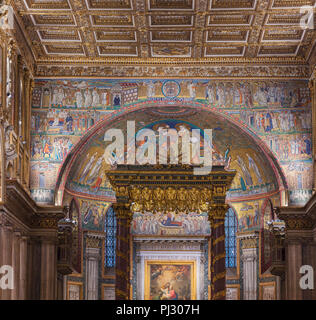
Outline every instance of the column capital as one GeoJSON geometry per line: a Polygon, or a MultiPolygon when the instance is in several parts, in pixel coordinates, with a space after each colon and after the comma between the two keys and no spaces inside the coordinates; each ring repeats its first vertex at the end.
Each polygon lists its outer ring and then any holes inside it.
{"type": "Polygon", "coordinates": [[[101,234],[96,233],[92,233],[88,232],[86,236],[86,247],[89,248],[100,248],[100,241],[105,238],[105,236],[101,234]]]}
{"type": "Polygon", "coordinates": [[[209,214],[208,212],[209,220],[216,219],[221,219],[224,221],[226,216],[227,210],[228,212],[229,206],[226,204],[212,204],[210,207],[209,214]]]}
{"type": "Polygon", "coordinates": [[[117,202],[112,205],[116,216],[119,219],[127,219],[131,220],[133,216],[133,214],[130,208],[130,203],[122,202],[117,202]]]}
{"type": "Polygon", "coordinates": [[[257,241],[259,238],[259,232],[257,231],[253,231],[255,232],[240,232],[236,234],[237,238],[238,239],[242,241],[241,244],[242,249],[246,249],[257,248],[257,241]]]}
{"type": "Polygon", "coordinates": [[[243,263],[248,262],[256,262],[258,258],[256,253],[252,250],[247,250],[242,253],[241,258],[243,262],[243,263]]]}
{"type": "Polygon", "coordinates": [[[257,238],[247,238],[242,241],[242,249],[248,249],[257,248],[257,238]]]}
{"type": "Polygon", "coordinates": [[[242,232],[237,232],[236,235],[238,239],[257,238],[255,239],[259,238],[259,231],[246,231],[242,232]]]}

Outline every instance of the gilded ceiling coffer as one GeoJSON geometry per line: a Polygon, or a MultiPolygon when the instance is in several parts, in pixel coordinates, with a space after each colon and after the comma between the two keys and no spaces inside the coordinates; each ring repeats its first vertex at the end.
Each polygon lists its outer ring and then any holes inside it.
{"type": "Polygon", "coordinates": [[[106,173],[116,195],[116,202],[113,206],[117,216],[117,240],[116,287],[116,299],[128,299],[130,290],[129,285],[129,278],[131,263],[129,250],[130,232],[130,225],[134,212],[165,212],[183,213],[196,212],[207,212],[211,223],[212,237],[211,250],[212,254],[211,265],[211,276],[212,282],[211,299],[225,299],[226,291],[225,277],[226,273],[225,262],[225,238],[224,221],[228,207],[225,203],[226,193],[230,186],[235,175],[235,171],[226,171],[223,166],[214,166],[209,174],[203,175],[194,175],[194,166],[186,165],[119,165],[114,169],[106,173]]]}
{"type": "Polygon", "coordinates": [[[23,45],[22,49],[30,61],[35,60],[37,76],[97,76],[104,75],[116,77],[126,76],[147,77],[169,77],[171,70],[185,78],[199,77],[203,74],[213,78],[227,76],[235,78],[269,77],[310,78],[309,63],[314,64],[312,58],[315,52],[314,26],[303,24],[304,12],[300,12],[301,7],[314,5],[314,0],[260,0],[236,0],[232,1],[222,0],[204,1],[182,0],[121,0],[56,0],[15,0],[10,2],[21,30],[18,35],[27,45],[23,45]]]}

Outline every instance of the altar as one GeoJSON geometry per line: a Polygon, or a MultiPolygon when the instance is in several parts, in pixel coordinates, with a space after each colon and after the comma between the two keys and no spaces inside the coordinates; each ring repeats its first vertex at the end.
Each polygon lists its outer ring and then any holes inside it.
{"type": "Polygon", "coordinates": [[[116,299],[174,300],[215,299],[226,299],[225,236],[224,221],[228,207],[225,203],[226,193],[235,175],[234,171],[226,171],[223,166],[214,166],[209,174],[201,175],[195,175],[194,166],[180,165],[153,165],[141,166],[118,165],[116,169],[106,173],[116,196],[116,201],[113,205],[117,220],[117,240],[116,251],[117,259],[115,269],[116,280],[115,287],[116,299]]]}

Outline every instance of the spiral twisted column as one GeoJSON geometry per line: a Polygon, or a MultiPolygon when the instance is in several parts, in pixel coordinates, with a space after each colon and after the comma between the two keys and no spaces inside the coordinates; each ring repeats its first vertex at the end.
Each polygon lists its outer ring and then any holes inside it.
{"type": "Polygon", "coordinates": [[[228,205],[224,204],[219,204],[215,205],[212,205],[209,214],[209,218],[211,225],[211,300],[226,300],[226,272],[225,259],[226,255],[225,248],[225,216],[228,209],[228,205]]]}
{"type": "Polygon", "coordinates": [[[130,209],[130,204],[126,203],[117,203],[112,205],[116,215],[117,226],[117,230],[116,255],[116,260],[115,273],[116,277],[115,294],[116,300],[129,300],[129,286],[130,260],[130,229],[132,217],[132,213],[130,209]]]}

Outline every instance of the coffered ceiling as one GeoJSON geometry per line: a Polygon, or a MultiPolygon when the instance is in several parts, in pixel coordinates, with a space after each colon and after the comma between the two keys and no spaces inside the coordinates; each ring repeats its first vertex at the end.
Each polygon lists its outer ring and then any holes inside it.
{"type": "Polygon", "coordinates": [[[316,0],[118,0],[15,0],[11,2],[19,16],[37,63],[80,61],[90,63],[113,61],[144,61],[157,60],[165,61],[169,59],[179,61],[229,61],[233,58],[237,58],[242,62],[252,63],[263,59],[271,62],[275,61],[307,63],[315,53],[313,49],[316,41],[315,30],[301,27],[300,22],[305,13],[300,11],[301,6],[315,6],[316,0]]]}

